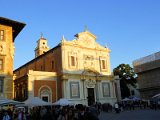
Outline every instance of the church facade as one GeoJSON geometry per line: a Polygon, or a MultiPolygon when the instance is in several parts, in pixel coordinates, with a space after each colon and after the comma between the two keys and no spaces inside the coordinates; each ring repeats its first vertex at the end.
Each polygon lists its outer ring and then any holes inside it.
{"type": "Polygon", "coordinates": [[[14,99],[23,101],[27,99],[28,97],[35,96],[39,97],[44,100],[50,102],[54,102],[61,98],[67,98],[72,102],[77,104],[82,103],[80,104],[91,105],[96,102],[109,103],[113,104],[117,99],[116,96],[116,92],[117,86],[113,75],[111,75],[110,64],[110,50],[107,48],[100,45],[96,42],[96,36],[87,30],[83,31],[85,32],[81,32],[75,35],[75,40],[67,40],[63,37],[58,45],[51,49],[48,47],[46,38],[41,37],[37,42],[37,46],[35,49],[35,58],[22,66],[15,70],[14,71],[14,99]]]}

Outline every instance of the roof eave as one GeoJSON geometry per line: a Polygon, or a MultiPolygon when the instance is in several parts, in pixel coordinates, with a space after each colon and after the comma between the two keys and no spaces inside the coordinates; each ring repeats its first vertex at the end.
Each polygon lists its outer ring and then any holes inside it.
{"type": "Polygon", "coordinates": [[[7,25],[7,26],[11,26],[13,29],[13,43],[14,41],[17,36],[25,26],[26,24],[21,22],[15,21],[7,18],[1,17],[0,18],[0,24],[7,25]]]}

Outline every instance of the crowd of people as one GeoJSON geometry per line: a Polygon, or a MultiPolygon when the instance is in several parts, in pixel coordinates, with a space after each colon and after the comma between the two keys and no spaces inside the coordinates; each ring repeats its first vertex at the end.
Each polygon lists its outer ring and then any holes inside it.
{"type": "Polygon", "coordinates": [[[152,109],[156,110],[159,109],[160,111],[160,100],[159,102],[157,101],[153,101],[141,100],[137,100],[135,101],[131,100],[123,101],[124,100],[116,102],[113,106],[111,104],[107,103],[102,104],[102,107],[103,111],[107,112],[111,112],[115,111],[116,113],[120,113],[120,111],[132,110],[143,109],[152,109]]]}
{"type": "Polygon", "coordinates": [[[30,108],[28,109],[30,110],[20,109],[13,109],[13,112],[11,109],[5,110],[1,110],[0,113],[0,120],[99,120],[98,116],[100,112],[100,111],[97,110],[101,107],[97,106],[99,105],[89,106],[90,107],[80,104],[73,106],[38,106],[30,108]]]}
{"type": "Polygon", "coordinates": [[[28,109],[16,109],[10,110],[12,109],[4,110],[2,109],[0,112],[0,120],[99,120],[99,118],[98,117],[101,111],[108,112],[112,112],[119,113],[122,111],[128,110],[143,109],[149,108],[154,109],[160,109],[160,105],[153,102],[148,103],[148,101],[143,101],[139,100],[137,101],[121,101],[117,102],[113,105],[112,105],[108,103],[100,104],[102,103],[95,103],[95,104],[91,106],[87,106],[80,104],[73,106],[62,106],[58,105],[54,106],[40,106],[32,107],[28,109]]]}

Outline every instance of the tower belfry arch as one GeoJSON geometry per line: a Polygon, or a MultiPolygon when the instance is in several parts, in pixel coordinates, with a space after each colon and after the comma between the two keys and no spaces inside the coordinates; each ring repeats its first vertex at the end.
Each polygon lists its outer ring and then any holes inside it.
{"type": "Polygon", "coordinates": [[[46,41],[48,40],[43,37],[43,33],[42,32],[40,38],[37,42],[37,47],[35,49],[35,57],[37,57],[43,54],[49,50],[49,48],[47,44],[48,41],[46,41]]]}

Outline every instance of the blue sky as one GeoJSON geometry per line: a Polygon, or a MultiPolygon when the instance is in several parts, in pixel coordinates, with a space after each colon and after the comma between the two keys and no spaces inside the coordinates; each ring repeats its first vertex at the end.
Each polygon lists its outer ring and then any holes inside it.
{"type": "Polygon", "coordinates": [[[132,65],[132,61],[141,57],[143,57],[159,51],[160,51],[160,0],[0,0],[0,16],[26,23],[25,27],[17,37],[15,41],[15,47],[16,47],[14,63],[14,68],[17,68],[34,58],[34,50],[36,46],[36,42],[40,37],[40,33],[42,32],[44,37],[48,40],[49,47],[52,48],[59,43],[63,35],[64,35],[66,39],[70,40],[74,39],[74,34],[84,31],[84,27],[87,26],[89,31],[94,34],[97,38],[97,42],[102,45],[110,47],[111,53],[110,52],[111,69],[112,69],[123,63],[132,65]]]}

